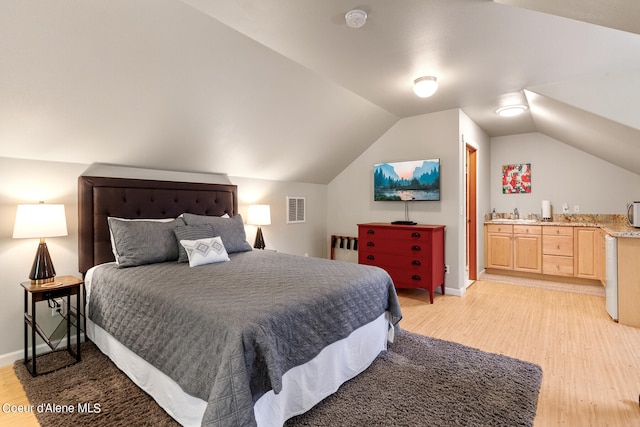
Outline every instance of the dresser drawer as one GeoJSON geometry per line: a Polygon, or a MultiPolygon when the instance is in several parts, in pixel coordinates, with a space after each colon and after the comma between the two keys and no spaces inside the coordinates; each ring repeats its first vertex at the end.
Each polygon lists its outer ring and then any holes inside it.
{"type": "Polygon", "coordinates": [[[574,245],[573,233],[571,236],[563,235],[543,235],[543,241],[542,246],[543,254],[548,255],[557,255],[573,257],[573,243],[574,245]]]}
{"type": "Polygon", "coordinates": [[[413,272],[426,271],[430,271],[431,267],[430,263],[418,257],[409,257],[395,254],[379,253],[371,253],[363,252],[359,254],[359,263],[363,264],[374,265],[381,267],[388,271],[392,269],[396,270],[405,270],[413,272]]]}
{"type": "Polygon", "coordinates": [[[566,276],[573,276],[573,270],[574,266],[573,257],[562,256],[548,255],[543,255],[543,274],[566,276]]]}
{"type": "Polygon", "coordinates": [[[391,277],[396,288],[424,288],[429,289],[433,280],[431,272],[423,270],[413,271],[406,269],[401,269],[385,268],[391,277]]]}
{"type": "Polygon", "coordinates": [[[388,240],[376,239],[378,240],[363,241],[359,241],[359,253],[367,254],[389,254],[407,258],[423,258],[431,256],[432,248],[428,243],[422,242],[413,242],[405,240],[388,240]]]}
{"type": "Polygon", "coordinates": [[[370,227],[365,227],[360,230],[359,236],[359,240],[369,241],[390,240],[399,240],[415,242],[423,242],[428,243],[431,239],[431,234],[430,232],[418,229],[394,229],[370,227]]]}

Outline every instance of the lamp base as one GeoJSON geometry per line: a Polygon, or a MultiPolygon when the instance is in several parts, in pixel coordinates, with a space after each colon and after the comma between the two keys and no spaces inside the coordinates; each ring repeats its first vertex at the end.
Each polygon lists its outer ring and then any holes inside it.
{"type": "Polygon", "coordinates": [[[257,249],[264,249],[265,247],[265,243],[264,241],[262,232],[260,227],[258,227],[254,244],[254,248],[257,249]]]}
{"type": "Polygon", "coordinates": [[[32,284],[41,284],[53,282],[56,273],[46,244],[43,240],[39,244],[29,277],[32,284]]]}

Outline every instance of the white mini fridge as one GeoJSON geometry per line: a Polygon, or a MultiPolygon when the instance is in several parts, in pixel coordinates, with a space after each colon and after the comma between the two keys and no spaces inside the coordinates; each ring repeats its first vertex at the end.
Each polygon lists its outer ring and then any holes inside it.
{"type": "Polygon", "coordinates": [[[617,271],[617,238],[607,235],[606,238],[606,286],[605,290],[606,300],[606,307],[607,311],[614,321],[618,321],[618,293],[617,282],[618,278],[617,271]]]}

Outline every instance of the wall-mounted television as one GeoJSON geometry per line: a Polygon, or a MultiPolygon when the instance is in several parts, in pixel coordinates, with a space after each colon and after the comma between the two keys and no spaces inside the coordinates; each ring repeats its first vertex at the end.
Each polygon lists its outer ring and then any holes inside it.
{"type": "Polygon", "coordinates": [[[424,160],[392,162],[375,164],[374,169],[374,201],[440,201],[440,159],[428,159],[424,160]]]}

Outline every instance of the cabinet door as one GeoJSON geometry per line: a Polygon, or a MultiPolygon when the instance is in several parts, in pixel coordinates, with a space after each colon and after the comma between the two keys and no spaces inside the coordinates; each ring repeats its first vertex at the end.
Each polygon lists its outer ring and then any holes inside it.
{"type": "Polygon", "coordinates": [[[524,271],[536,273],[542,273],[542,262],[541,239],[541,235],[514,235],[514,261],[513,270],[518,271],[524,271]]]}
{"type": "Polygon", "coordinates": [[[513,244],[512,235],[510,234],[487,233],[487,247],[488,251],[487,258],[487,263],[486,267],[498,269],[513,270],[513,259],[512,255],[513,249],[513,244]]]}
{"type": "Polygon", "coordinates": [[[598,229],[596,240],[596,267],[597,277],[601,282],[604,286],[606,279],[606,235],[605,231],[598,227],[598,229]]]}
{"type": "Polygon", "coordinates": [[[574,272],[576,277],[592,279],[598,279],[598,274],[597,249],[598,241],[597,237],[598,233],[598,228],[586,228],[576,227],[574,231],[574,272]]]}

